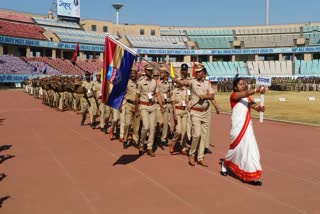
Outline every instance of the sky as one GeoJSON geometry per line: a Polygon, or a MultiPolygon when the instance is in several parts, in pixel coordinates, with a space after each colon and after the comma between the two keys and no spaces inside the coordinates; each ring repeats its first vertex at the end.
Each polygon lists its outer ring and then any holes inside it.
{"type": "MultiPolygon", "coordinates": [[[[80,0],[81,6],[81,19],[95,19],[116,22],[116,15],[115,11],[112,7],[112,3],[120,3],[124,5],[119,14],[119,22],[122,24],[145,24],[165,26],[187,26],[200,27],[209,26],[213,27],[220,26],[234,26],[265,25],[265,0],[159,0],[117,0],[113,1],[107,0],[80,0]]],[[[315,22],[320,22],[320,0],[269,0],[270,7],[269,24],[285,24],[315,22]]],[[[0,8],[32,13],[46,15],[54,0],[0,0],[0,8]]]]}

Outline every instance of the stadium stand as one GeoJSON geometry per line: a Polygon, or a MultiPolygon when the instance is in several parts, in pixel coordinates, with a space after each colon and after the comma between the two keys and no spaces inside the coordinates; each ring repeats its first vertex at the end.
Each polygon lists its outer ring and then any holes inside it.
{"type": "Polygon", "coordinates": [[[90,44],[103,45],[106,34],[107,33],[89,32],[88,32],[80,30],[63,28],[42,26],[44,29],[53,33],[63,42],[68,42],[73,43],[80,42],[78,43],[90,44]]]}
{"type": "Polygon", "coordinates": [[[58,71],[47,64],[43,62],[35,61],[29,61],[29,64],[33,66],[35,68],[36,68],[38,73],[41,73],[49,75],[59,75],[63,74],[59,71],[58,71]]]}
{"type": "Polygon", "coordinates": [[[291,61],[248,61],[247,64],[249,75],[255,76],[256,75],[275,76],[292,76],[293,74],[293,65],[291,61]]]}
{"type": "Polygon", "coordinates": [[[160,35],[163,36],[186,36],[186,32],[181,30],[174,30],[160,29],[160,35]]]}
{"type": "MultiPolygon", "coordinates": [[[[209,76],[226,77],[231,77],[238,73],[243,76],[265,75],[270,76],[284,76],[303,75],[307,76],[320,75],[319,58],[318,50],[311,52],[313,47],[305,52],[301,51],[280,53],[283,50],[277,49],[273,52],[263,52],[262,48],[284,48],[316,46],[320,45],[320,23],[241,27],[212,28],[186,27],[164,27],[156,28],[155,35],[161,36],[138,35],[139,30],[143,29],[143,26],[135,27],[130,25],[127,30],[124,24],[121,29],[100,21],[89,23],[86,31],[82,29],[84,25],[79,25],[76,20],[63,21],[48,14],[48,18],[41,18],[35,15],[30,16],[12,11],[0,10],[0,36],[6,36],[39,40],[52,40],[49,42],[57,42],[73,44],[77,42],[87,45],[99,45],[100,50],[93,48],[80,51],[80,57],[75,66],[70,63],[71,53],[70,48],[66,50],[62,48],[69,46],[64,44],[57,47],[56,43],[51,45],[39,43],[29,45],[15,44],[8,40],[1,44],[0,50],[3,55],[17,52],[16,56],[28,56],[35,55],[39,57],[24,58],[30,65],[25,68],[19,65],[13,66],[12,72],[7,66],[6,58],[2,60],[0,73],[30,72],[37,68],[35,72],[41,74],[46,64],[46,74],[82,75],[85,69],[93,73],[99,71],[102,67],[102,60],[83,60],[83,58],[90,59],[101,57],[101,47],[104,43],[105,38],[104,27],[108,27],[112,37],[119,40],[129,47],[150,49],[141,51],[150,59],[157,61],[170,59],[177,74],[179,74],[181,64],[186,62],[189,66],[189,72],[192,71],[193,60],[202,61],[206,68],[209,76]],[[156,54],[151,49],[174,49],[186,54],[185,56],[176,54],[170,55],[171,50],[164,54],[156,54]],[[248,53],[237,53],[234,49],[255,49],[248,53]],[[93,25],[96,31],[89,31],[93,25]],[[57,57],[69,59],[53,59],[57,57]],[[300,59],[293,61],[288,59],[300,59]]],[[[10,60],[17,64],[17,58],[10,60]]]]}
{"type": "Polygon", "coordinates": [[[190,40],[191,40],[197,43],[199,48],[202,49],[218,49],[216,48],[223,49],[229,49],[231,46],[230,42],[231,43],[234,39],[232,30],[187,30],[186,32],[190,40]]]}
{"type": "Polygon", "coordinates": [[[3,74],[26,74],[39,73],[37,72],[38,71],[34,72],[34,67],[28,64],[22,60],[18,57],[10,55],[3,55],[1,56],[0,57],[0,73],[3,74]]]}
{"type": "Polygon", "coordinates": [[[320,45],[320,26],[304,26],[303,30],[304,36],[304,38],[309,40],[309,45],[320,45]]]}
{"type": "Polygon", "coordinates": [[[186,49],[184,42],[187,42],[187,38],[182,36],[128,36],[130,35],[126,36],[128,40],[134,48],[157,48],[162,49],[160,48],[173,49],[186,49]]]}
{"type": "Polygon", "coordinates": [[[83,61],[77,61],[76,63],[81,69],[82,67],[82,70],[88,71],[92,73],[95,73],[100,71],[103,67],[103,63],[101,61],[97,60],[87,60],[83,61]]]}
{"type": "Polygon", "coordinates": [[[0,10],[0,19],[8,20],[12,21],[28,23],[33,24],[34,22],[32,18],[28,16],[23,15],[18,13],[16,13],[0,10]]]}
{"type": "Polygon", "coordinates": [[[237,73],[238,73],[242,76],[248,76],[248,74],[245,63],[241,61],[237,62],[232,62],[228,61],[230,62],[203,62],[203,63],[207,70],[209,76],[233,76],[237,73]]]}
{"type": "Polygon", "coordinates": [[[60,72],[64,75],[83,75],[84,73],[84,71],[80,68],[78,66],[74,66],[70,61],[71,60],[59,59],[54,59],[46,57],[35,57],[31,58],[25,58],[28,63],[34,62],[39,62],[48,64],[51,67],[60,72]]]}
{"type": "Polygon", "coordinates": [[[73,29],[80,29],[80,25],[74,22],[60,21],[62,20],[53,19],[43,18],[33,17],[33,19],[37,24],[45,26],[61,27],[73,29]]]}
{"type": "Polygon", "coordinates": [[[296,60],[295,63],[295,75],[305,75],[307,76],[320,75],[320,65],[319,60],[306,61],[304,60],[296,60]]]}
{"type": "Polygon", "coordinates": [[[291,47],[295,45],[295,40],[299,38],[300,36],[300,27],[288,27],[286,28],[261,28],[241,29],[235,30],[237,40],[242,41],[244,45],[244,48],[271,47],[291,47]]]}
{"type": "Polygon", "coordinates": [[[28,38],[42,40],[46,40],[46,37],[41,33],[43,33],[43,29],[39,26],[34,24],[22,23],[0,20],[0,35],[2,35],[16,37],[28,38]]]}

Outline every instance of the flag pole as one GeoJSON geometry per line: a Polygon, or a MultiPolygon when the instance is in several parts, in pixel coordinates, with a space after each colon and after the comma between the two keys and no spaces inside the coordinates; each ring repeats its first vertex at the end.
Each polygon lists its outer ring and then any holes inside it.
{"type": "Polygon", "coordinates": [[[107,37],[112,41],[122,47],[129,52],[134,55],[141,58],[141,59],[149,64],[153,67],[160,71],[160,68],[157,66],[151,63],[150,61],[143,57],[134,50],[121,43],[113,38],[108,34],[105,36],[107,37]]]}
{"type": "Polygon", "coordinates": [[[136,56],[139,56],[139,54],[134,50],[121,43],[110,36],[109,35],[108,33],[106,36],[107,37],[112,41],[126,50],[132,54],[136,56]]]}

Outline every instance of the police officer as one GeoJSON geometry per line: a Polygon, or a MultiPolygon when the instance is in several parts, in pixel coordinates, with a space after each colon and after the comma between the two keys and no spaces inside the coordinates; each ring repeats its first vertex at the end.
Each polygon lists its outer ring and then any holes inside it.
{"type": "Polygon", "coordinates": [[[182,152],[182,150],[186,151],[186,142],[185,138],[187,138],[186,131],[187,131],[188,109],[190,109],[189,100],[187,89],[186,87],[185,87],[181,84],[177,83],[177,87],[173,90],[172,100],[173,110],[174,120],[176,124],[175,125],[175,132],[172,140],[172,144],[170,146],[170,152],[171,154],[175,152],[175,147],[176,143],[180,141],[181,142],[180,147],[182,152]]]}
{"type": "Polygon", "coordinates": [[[128,82],[127,87],[126,93],[124,97],[123,103],[125,103],[125,108],[123,109],[122,107],[122,111],[124,111],[125,115],[124,125],[123,138],[123,146],[125,149],[129,146],[128,141],[128,136],[130,128],[131,127],[133,126],[133,142],[135,147],[139,146],[138,145],[138,140],[139,136],[138,135],[140,122],[140,118],[138,118],[134,116],[135,112],[135,102],[137,87],[137,68],[133,67],[130,74],[130,78],[128,82]]]}
{"type": "Polygon", "coordinates": [[[161,144],[165,146],[168,146],[167,137],[168,133],[169,119],[169,101],[171,97],[171,91],[170,84],[168,81],[169,76],[169,72],[167,68],[165,67],[161,67],[160,70],[161,70],[160,75],[160,80],[158,84],[160,96],[161,96],[161,100],[163,105],[163,109],[161,109],[159,99],[157,102],[157,120],[159,127],[161,135],[161,144]]]}
{"type": "MultiPolygon", "coordinates": [[[[182,148],[181,153],[185,155],[189,155],[188,154],[189,149],[190,151],[191,145],[192,129],[191,116],[189,111],[188,110],[187,121],[187,125],[186,129],[187,137],[186,141],[189,141],[184,144],[183,142],[184,147],[182,148]]],[[[189,68],[187,64],[183,63],[182,65],[181,63],[180,74],[180,80],[188,81],[192,79],[189,77],[188,76],[188,68],[189,68]]],[[[187,87],[183,86],[186,88],[188,97],[188,101],[190,101],[191,94],[190,90],[190,86],[187,87]]]]}
{"type": "Polygon", "coordinates": [[[96,101],[94,97],[94,85],[92,81],[91,80],[91,73],[87,71],[85,73],[85,79],[82,83],[83,92],[83,96],[81,98],[81,108],[82,116],[81,125],[83,126],[86,119],[86,116],[89,111],[90,120],[90,124],[91,128],[95,128],[94,123],[94,116],[96,115],[97,109],[96,101]]]}
{"type": "Polygon", "coordinates": [[[195,153],[198,153],[197,157],[197,161],[200,166],[209,167],[204,161],[205,140],[206,140],[208,133],[208,120],[210,108],[209,107],[209,101],[214,99],[214,95],[213,90],[209,82],[204,80],[204,67],[201,63],[197,64],[195,69],[196,73],[196,78],[189,81],[179,80],[175,79],[175,81],[186,86],[190,86],[191,92],[191,98],[190,102],[191,108],[192,134],[192,143],[191,148],[189,152],[189,159],[188,163],[192,166],[195,166],[195,153]]]}
{"type": "Polygon", "coordinates": [[[142,125],[141,136],[139,148],[139,155],[144,153],[143,147],[146,141],[147,134],[149,133],[147,144],[147,154],[152,157],[156,157],[152,150],[154,141],[156,117],[156,113],[155,96],[157,96],[161,110],[164,111],[164,109],[160,95],[157,83],[152,77],[153,67],[149,63],[144,67],[145,73],[145,78],[141,79],[138,83],[137,92],[135,102],[136,109],[135,110],[137,118],[141,113],[142,125]]]}

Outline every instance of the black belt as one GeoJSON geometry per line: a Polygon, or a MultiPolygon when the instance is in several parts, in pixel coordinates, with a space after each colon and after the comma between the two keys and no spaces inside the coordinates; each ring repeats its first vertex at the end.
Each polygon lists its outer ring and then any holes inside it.
{"type": "Polygon", "coordinates": [[[128,100],[126,100],[128,104],[129,103],[134,105],[135,103],[135,102],[131,100],[126,99],[128,100]]]}

